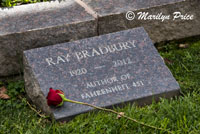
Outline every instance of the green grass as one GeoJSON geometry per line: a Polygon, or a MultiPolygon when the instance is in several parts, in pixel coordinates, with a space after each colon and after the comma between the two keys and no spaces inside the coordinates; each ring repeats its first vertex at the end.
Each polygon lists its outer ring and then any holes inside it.
{"type": "Polygon", "coordinates": [[[18,5],[26,4],[30,3],[43,2],[50,1],[48,0],[0,0],[0,7],[12,7],[18,5]]]}
{"type": "MultiPolygon", "coordinates": [[[[190,47],[186,49],[182,49],[178,48],[178,43],[174,43],[172,42],[162,47],[159,54],[173,62],[168,66],[179,83],[181,87],[181,91],[182,95],[171,100],[163,99],[157,103],[153,102],[153,104],[143,107],[139,107],[135,105],[130,105],[130,104],[123,108],[114,108],[119,112],[123,111],[129,116],[145,123],[170,130],[176,134],[200,134],[200,41],[189,41],[190,47]]],[[[7,82],[1,82],[0,86],[5,85],[8,89],[8,94],[13,98],[10,100],[0,100],[0,134],[65,134],[72,133],[76,134],[80,133],[93,134],[99,133],[106,134],[141,134],[166,133],[161,131],[151,129],[137,124],[122,118],[116,120],[116,115],[100,111],[101,112],[93,112],[80,115],[76,117],[71,121],[67,123],[56,122],[49,119],[41,118],[32,110],[28,106],[25,98],[20,99],[16,96],[24,95],[24,81],[13,82],[9,81],[7,82]]]]}

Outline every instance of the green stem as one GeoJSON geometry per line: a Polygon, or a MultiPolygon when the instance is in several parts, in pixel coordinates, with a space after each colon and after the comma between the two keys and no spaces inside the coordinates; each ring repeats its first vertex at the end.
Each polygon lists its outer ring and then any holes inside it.
{"type": "Polygon", "coordinates": [[[139,124],[150,128],[159,130],[167,132],[173,134],[172,132],[165,129],[159,128],[151,125],[145,124],[145,123],[132,118],[125,115],[120,114],[120,113],[115,111],[111,109],[108,109],[100,107],[90,104],[82,102],[77,101],[64,98],[64,102],[65,101],[78,104],[89,106],[94,108],[97,109],[113,113],[121,116],[127,119],[137,123],[139,124]]]}

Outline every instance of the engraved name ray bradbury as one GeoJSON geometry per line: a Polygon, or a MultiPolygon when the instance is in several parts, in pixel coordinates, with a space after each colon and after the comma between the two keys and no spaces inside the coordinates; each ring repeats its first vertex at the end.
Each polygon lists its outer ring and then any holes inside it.
{"type": "Polygon", "coordinates": [[[100,46],[97,48],[91,48],[89,49],[76,52],[74,52],[71,54],[67,53],[66,55],[60,55],[56,57],[49,57],[45,59],[45,60],[49,66],[52,65],[57,65],[61,63],[70,62],[70,58],[71,56],[75,57],[78,61],[82,61],[80,60],[85,59],[91,57],[103,55],[111,53],[119,52],[125,50],[137,47],[135,46],[135,42],[133,39],[132,41],[122,42],[116,44],[108,45],[104,45],[100,46]]]}

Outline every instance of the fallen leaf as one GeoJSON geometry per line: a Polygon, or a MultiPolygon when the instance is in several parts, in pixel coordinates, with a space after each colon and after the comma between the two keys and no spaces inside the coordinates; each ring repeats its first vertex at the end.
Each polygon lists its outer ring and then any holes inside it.
{"type": "Polygon", "coordinates": [[[162,47],[157,47],[158,50],[162,50],[164,48],[162,47]]]}
{"type": "Polygon", "coordinates": [[[189,44],[179,44],[179,48],[188,48],[189,46],[189,44]]]}
{"type": "Polygon", "coordinates": [[[170,66],[173,62],[172,61],[166,58],[164,58],[165,63],[169,64],[170,66]]]}
{"type": "Polygon", "coordinates": [[[10,99],[10,97],[6,94],[0,94],[0,99],[10,99]]]}
{"type": "Polygon", "coordinates": [[[10,97],[6,94],[5,94],[7,90],[5,87],[1,87],[0,90],[0,99],[10,99],[10,97]]]}
{"type": "Polygon", "coordinates": [[[6,93],[7,90],[4,86],[0,88],[0,94],[2,94],[6,93]]]}
{"type": "Polygon", "coordinates": [[[61,125],[66,124],[66,121],[60,121],[60,123],[61,125]]]}
{"type": "Polygon", "coordinates": [[[124,112],[121,112],[118,114],[116,119],[117,119],[121,118],[124,114],[124,112]]]}

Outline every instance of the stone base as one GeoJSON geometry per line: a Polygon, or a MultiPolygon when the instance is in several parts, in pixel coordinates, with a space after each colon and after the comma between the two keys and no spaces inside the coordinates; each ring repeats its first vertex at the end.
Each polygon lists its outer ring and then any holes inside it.
{"type": "Polygon", "coordinates": [[[69,0],[61,2],[57,1],[30,4],[26,5],[18,6],[8,9],[0,9],[0,71],[0,77],[7,76],[20,73],[23,67],[22,62],[22,54],[24,50],[52,45],[58,43],[66,42],[80,39],[90,37],[97,36],[97,23],[95,19],[89,14],[79,5],[74,1],[69,0]]]}

